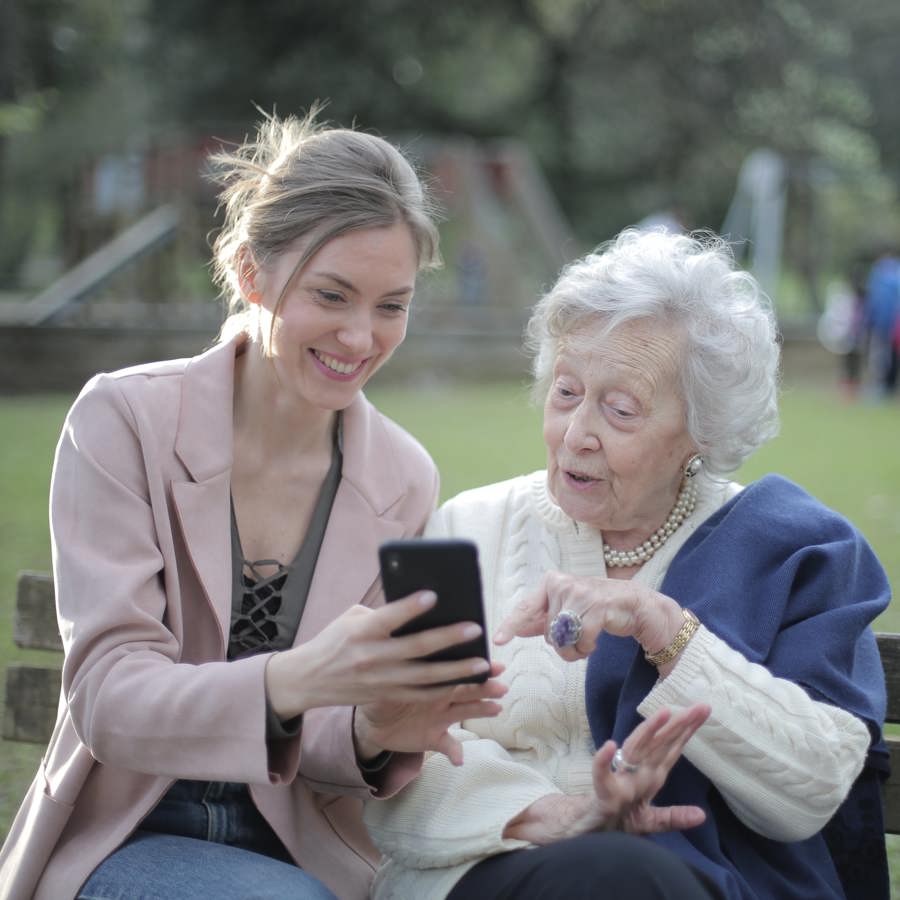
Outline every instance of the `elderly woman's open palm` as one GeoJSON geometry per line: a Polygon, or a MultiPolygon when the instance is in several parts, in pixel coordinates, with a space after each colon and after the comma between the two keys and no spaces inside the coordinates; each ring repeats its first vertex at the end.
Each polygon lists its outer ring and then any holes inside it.
{"type": "Polygon", "coordinates": [[[710,715],[710,707],[704,704],[698,704],[673,714],[665,708],[638,726],[618,750],[614,741],[607,741],[595,754],[593,765],[593,792],[579,795],[550,794],[533,803],[508,824],[503,836],[528,841],[535,844],[547,844],[588,832],[618,830],[641,834],[694,827],[704,821],[706,814],[697,806],[654,807],[652,803],[689,739],[710,715]]]}

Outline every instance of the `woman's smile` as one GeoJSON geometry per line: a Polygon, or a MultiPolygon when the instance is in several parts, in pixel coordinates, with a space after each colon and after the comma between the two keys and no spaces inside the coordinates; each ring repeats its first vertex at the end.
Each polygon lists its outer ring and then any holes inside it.
{"type": "Polygon", "coordinates": [[[352,381],[364,369],[370,358],[368,357],[358,361],[350,361],[344,360],[337,356],[317,350],[311,348],[310,353],[318,367],[327,377],[343,381],[352,381]]]}

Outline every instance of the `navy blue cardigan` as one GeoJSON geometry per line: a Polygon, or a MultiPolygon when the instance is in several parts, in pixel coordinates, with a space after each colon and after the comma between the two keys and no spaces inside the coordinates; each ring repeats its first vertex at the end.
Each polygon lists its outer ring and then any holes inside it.
{"type": "MultiPolygon", "coordinates": [[[[883,570],[863,536],[847,521],[788,480],[771,474],[750,485],[703,523],[679,551],[669,568],[660,590],[696,612],[701,622],[745,657],[804,687],[813,698],[844,708],[866,722],[873,738],[867,765],[839,814],[823,832],[798,843],[773,842],[746,827],[735,817],[711,782],[684,758],[677,763],[656,802],[660,805],[697,804],[707,812],[707,821],[697,829],[649,836],[710,875],[729,900],[816,900],[888,897],[879,778],[889,765],[880,732],[886,706],[883,673],[870,622],[887,606],[891,593],[883,570]]],[[[620,743],[641,719],[635,709],[656,682],[656,670],[645,661],[634,639],[602,635],[588,663],[586,687],[587,712],[596,746],[611,737],[620,743]]]]}

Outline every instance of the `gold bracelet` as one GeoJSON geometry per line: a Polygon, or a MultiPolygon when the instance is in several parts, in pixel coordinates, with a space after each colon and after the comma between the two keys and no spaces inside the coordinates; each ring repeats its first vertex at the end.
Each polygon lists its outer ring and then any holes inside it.
{"type": "Polygon", "coordinates": [[[659,651],[653,654],[645,653],[645,659],[654,666],[658,667],[671,661],[683,650],[699,627],[700,622],[693,612],[686,608],[682,608],[684,623],[671,643],[659,651]]]}

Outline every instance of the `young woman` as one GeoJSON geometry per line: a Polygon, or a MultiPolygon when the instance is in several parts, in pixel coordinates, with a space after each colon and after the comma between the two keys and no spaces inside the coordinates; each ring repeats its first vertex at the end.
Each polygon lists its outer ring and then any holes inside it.
{"type": "Polygon", "coordinates": [[[418,270],[438,262],[437,235],[420,182],[402,154],[377,136],[316,125],[313,116],[264,121],[255,142],[213,159],[223,186],[225,224],[214,245],[214,270],[233,307],[218,344],[197,358],[144,365],[92,379],[67,416],[55,461],[51,491],[53,558],[60,626],[66,652],[60,713],[47,753],[0,856],[0,896],[7,898],[212,897],[364,898],[377,856],[361,824],[361,798],[390,796],[416,775],[424,749],[440,750],[458,764],[462,752],[446,728],[463,717],[497,714],[498,682],[449,688],[437,683],[489,668],[486,660],[423,664],[420,657],[473,636],[473,622],[394,639],[391,632],[435,601],[425,593],[382,607],[376,548],[383,540],[419,534],[436,501],[438,476],[425,450],[367,403],[360,390],[403,340],[418,270]]]}

